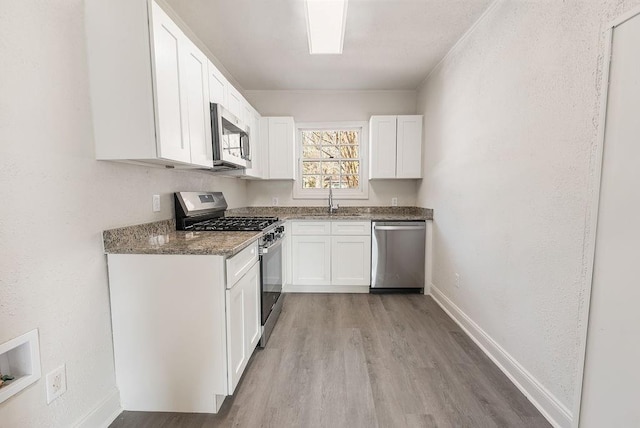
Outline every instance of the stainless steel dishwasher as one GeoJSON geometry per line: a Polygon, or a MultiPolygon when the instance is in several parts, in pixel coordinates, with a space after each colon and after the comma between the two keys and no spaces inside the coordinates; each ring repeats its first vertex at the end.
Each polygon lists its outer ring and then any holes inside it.
{"type": "Polygon", "coordinates": [[[372,226],[372,239],[371,292],[398,291],[420,291],[424,289],[425,267],[425,240],[426,226],[424,221],[373,221],[372,226]]]}

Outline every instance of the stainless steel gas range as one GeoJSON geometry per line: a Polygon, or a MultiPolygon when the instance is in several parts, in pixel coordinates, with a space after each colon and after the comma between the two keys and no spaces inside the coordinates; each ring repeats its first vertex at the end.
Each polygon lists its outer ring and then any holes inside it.
{"type": "Polygon", "coordinates": [[[282,291],[283,279],[282,264],[283,260],[282,243],[285,229],[282,222],[276,217],[243,217],[225,216],[225,212],[228,207],[226,200],[221,192],[176,192],[174,196],[175,202],[176,226],[177,230],[194,231],[259,231],[263,232],[259,240],[259,247],[261,278],[261,299],[262,335],[260,343],[261,347],[265,347],[282,309],[282,291]]]}

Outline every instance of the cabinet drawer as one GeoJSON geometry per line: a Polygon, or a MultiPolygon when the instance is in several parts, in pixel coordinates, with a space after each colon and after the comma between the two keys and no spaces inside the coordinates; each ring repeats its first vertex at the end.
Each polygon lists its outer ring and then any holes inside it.
{"type": "Polygon", "coordinates": [[[231,258],[227,259],[226,264],[227,288],[230,289],[253,265],[258,259],[258,245],[257,241],[252,244],[231,258]]]}
{"type": "Polygon", "coordinates": [[[369,236],[371,233],[371,221],[334,221],[331,225],[332,230],[331,231],[331,235],[364,235],[369,236]]]}
{"type": "Polygon", "coordinates": [[[331,222],[327,221],[322,222],[316,221],[293,221],[292,224],[292,235],[329,235],[331,232],[331,222]]]}

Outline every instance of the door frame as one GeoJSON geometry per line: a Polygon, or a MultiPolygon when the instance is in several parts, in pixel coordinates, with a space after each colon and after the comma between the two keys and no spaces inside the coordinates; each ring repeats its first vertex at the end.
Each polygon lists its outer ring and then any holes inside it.
{"type": "Polygon", "coordinates": [[[605,42],[602,69],[601,92],[599,98],[599,109],[598,132],[595,149],[590,161],[590,169],[593,173],[589,184],[590,204],[587,210],[588,217],[585,222],[586,229],[591,232],[585,241],[583,255],[586,271],[585,282],[586,286],[583,301],[580,305],[579,312],[579,320],[583,320],[578,331],[578,337],[580,341],[573,406],[572,411],[572,428],[579,428],[588,335],[589,320],[591,305],[591,299],[595,261],[596,245],[602,174],[608,101],[612,53],[613,33],[615,28],[640,14],[640,5],[619,16],[608,24],[605,30],[604,37],[605,42]]]}

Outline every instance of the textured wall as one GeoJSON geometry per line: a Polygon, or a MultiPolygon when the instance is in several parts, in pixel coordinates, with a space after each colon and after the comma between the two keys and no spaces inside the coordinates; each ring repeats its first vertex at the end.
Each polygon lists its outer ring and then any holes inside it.
{"type": "Polygon", "coordinates": [[[81,419],[115,390],[106,265],[100,235],[103,229],[169,218],[173,215],[171,192],[178,190],[223,190],[234,207],[246,205],[246,183],[241,180],[214,178],[203,173],[167,170],[95,161],[94,156],[84,35],[82,0],[0,0],[0,11],[0,207],[0,343],[39,327],[43,379],[0,405],[0,427],[68,427],[81,419]],[[50,405],[46,404],[44,374],[64,363],[67,368],[68,392],[50,405]],[[162,213],[151,213],[151,198],[154,193],[162,194],[162,213]]]}
{"type": "Polygon", "coordinates": [[[462,41],[420,87],[417,111],[425,115],[425,178],[419,185],[418,204],[434,209],[434,284],[509,353],[569,410],[574,408],[578,364],[582,350],[585,318],[583,299],[588,286],[585,275],[590,263],[588,251],[592,231],[588,229],[593,188],[592,157],[597,140],[604,24],[639,1],[544,1],[499,1],[467,38],[462,41]],[[455,287],[455,273],[460,273],[460,288],[455,287]]]}
{"type": "MultiPolygon", "coordinates": [[[[416,91],[246,91],[244,95],[251,104],[264,116],[293,116],[296,122],[317,122],[368,121],[371,115],[392,114],[415,114],[416,102],[416,91]]],[[[369,206],[390,205],[392,197],[397,197],[399,205],[415,205],[416,180],[376,180],[369,183],[369,199],[338,200],[341,205],[365,205],[369,206]]],[[[326,200],[292,199],[293,181],[268,181],[266,182],[252,182],[248,185],[250,205],[257,206],[271,205],[272,197],[279,197],[279,205],[326,205],[326,200]]]]}

